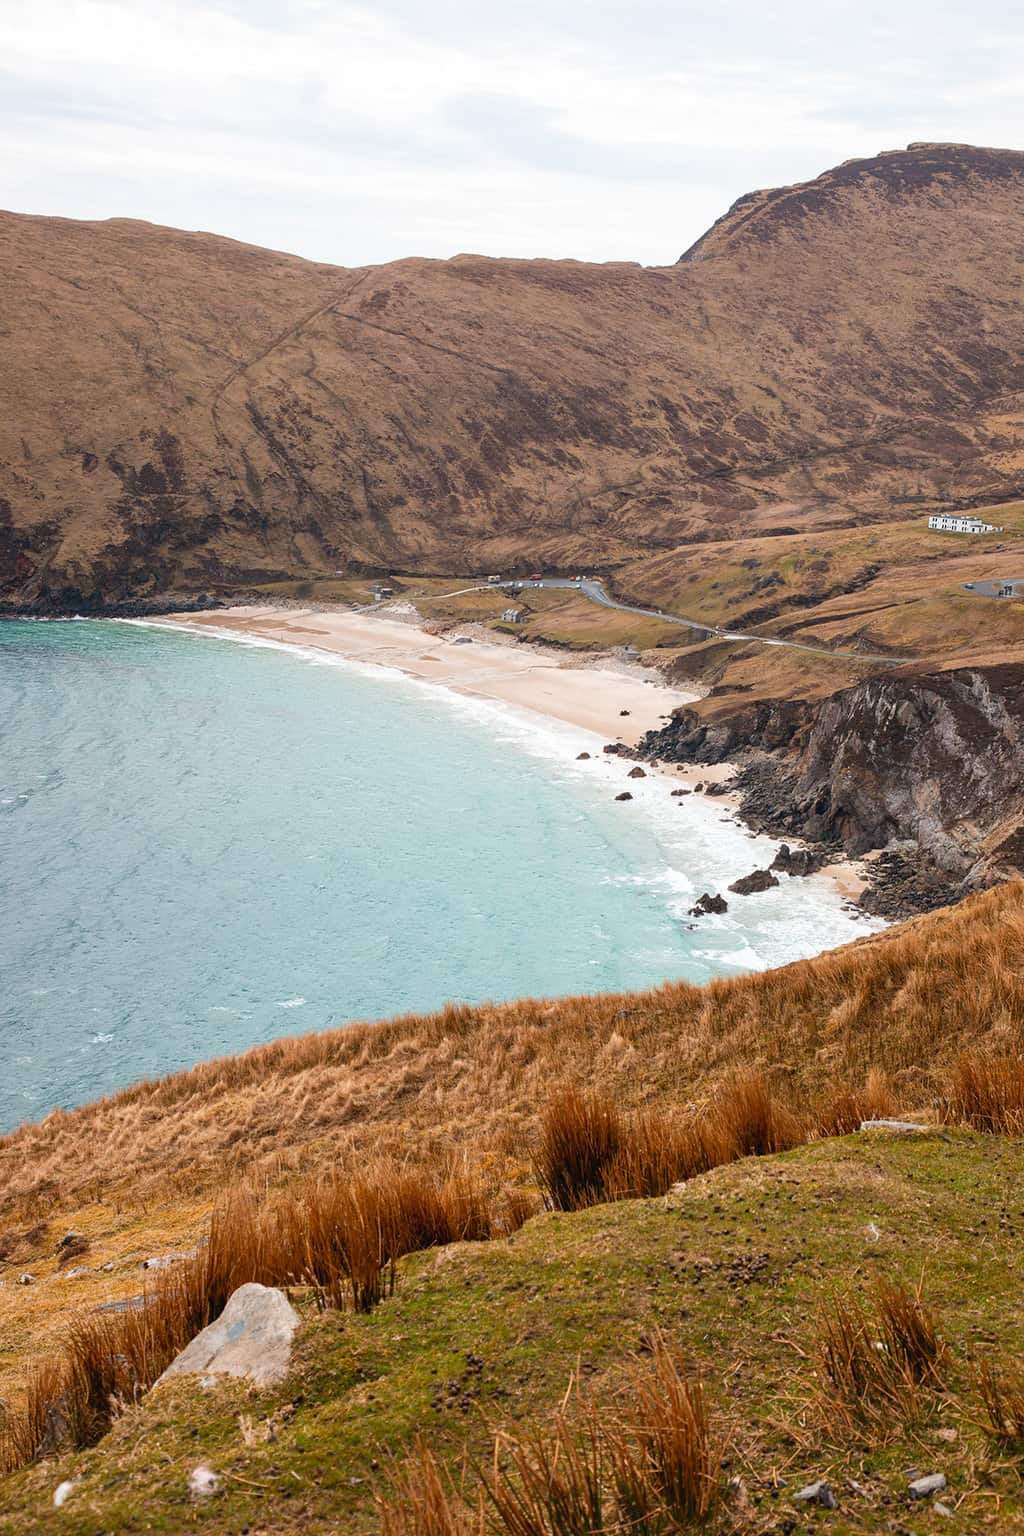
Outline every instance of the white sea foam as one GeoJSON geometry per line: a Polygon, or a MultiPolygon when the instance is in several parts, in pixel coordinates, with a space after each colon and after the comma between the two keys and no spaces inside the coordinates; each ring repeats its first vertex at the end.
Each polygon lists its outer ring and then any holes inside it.
{"type": "Polygon", "coordinates": [[[98,1032],[91,1037],[91,1042],[93,1045],[100,1044],[105,1044],[111,1042],[114,1038],[114,1034],[111,1032],[106,1033],[98,1032]]]}
{"type": "Polygon", "coordinates": [[[278,1002],[277,1006],[284,1009],[292,1009],[306,1005],[306,998],[299,996],[294,998],[278,1002]]]}

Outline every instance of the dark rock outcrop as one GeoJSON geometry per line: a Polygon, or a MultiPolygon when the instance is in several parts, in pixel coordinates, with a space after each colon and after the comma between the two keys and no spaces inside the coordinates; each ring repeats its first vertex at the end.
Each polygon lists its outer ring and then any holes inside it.
{"type": "Polygon", "coordinates": [[[669,725],[644,737],[640,750],[647,759],[686,762],[738,761],[743,816],[757,829],[810,841],[855,857],[880,849],[894,849],[892,858],[876,862],[877,883],[900,889],[891,903],[870,892],[862,903],[872,910],[899,917],[949,901],[1024,867],[1024,665],[1007,664],[940,672],[900,669],[872,676],[821,701],[763,701],[721,721],[704,722],[692,708],[681,710],[669,725]]]}
{"type": "Polygon", "coordinates": [[[711,914],[725,914],[728,910],[728,905],[724,897],[719,894],[712,895],[705,891],[698,900],[695,905],[689,909],[689,916],[701,916],[711,914]]]}
{"type": "Polygon", "coordinates": [[[639,765],[630,770],[628,777],[631,779],[639,779],[647,777],[645,770],[639,765]]]}
{"type": "Polygon", "coordinates": [[[731,892],[740,895],[746,895],[758,893],[779,885],[779,879],[768,869],[758,869],[730,884],[728,888],[731,892]]]}
{"type": "Polygon", "coordinates": [[[788,874],[795,877],[805,877],[819,870],[828,862],[830,855],[828,850],[805,848],[791,849],[788,844],[783,843],[770,866],[771,870],[788,874]]]}
{"type": "Polygon", "coordinates": [[[630,801],[634,798],[631,793],[627,791],[619,793],[615,797],[615,801],[630,801]]]}

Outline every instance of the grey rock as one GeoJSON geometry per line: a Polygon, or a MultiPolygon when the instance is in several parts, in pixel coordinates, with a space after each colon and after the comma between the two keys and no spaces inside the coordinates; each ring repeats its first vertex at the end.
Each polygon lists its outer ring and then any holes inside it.
{"type": "Polygon", "coordinates": [[[822,1507],[829,1509],[835,1509],[838,1505],[836,1499],[827,1480],[822,1479],[806,1486],[792,1495],[794,1502],[805,1503],[816,1503],[822,1507]]]}
{"type": "Polygon", "coordinates": [[[944,1502],[936,1500],[932,1507],[935,1513],[948,1517],[952,1517],[955,1511],[944,1502]]]}
{"type": "Polygon", "coordinates": [[[577,754],[577,760],[589,760],[591,755],[589,752],[583,751],[577,754]]]}
{"type": "Polygon", "coordinates": [[[860,1122],[860,1131],[880,1130],[904,1133],[927,1133],[931,1127],[913,1122],[891,1119],[871,1119],[860,1122]]]}
{"type": "Polygon", "coordinates": [[[141,1261],[140,1267],[147,1270],[158,1270],[166,1268],[174,1264],[195,1256],[196,1249],[190,1251],[150,1257],[141,1261]]]}
{"type": "Polygon", "coordinates": [[[943,1473],[936,1473],[918,1478],[909,1484],[908,1492],[911,1499],[918,1500],[926,1498],[945,1490],[947,1486],[947,1479],[943,1473]]]}
{"type": "Polygon", "coordinates": [[[28,1272],[23,1272],[18,1275],[17,1282],[20,1285],[29,1285],[35,1283],[36,1277],[28,1272]]]}
{"type": "Polygon", "coordinates": [[[134,1296],[100,1304],[95,1310],[102,1313],[112,1313],[116,1314],[140,1310],[145,1306],[145,1295],[140,1293],[134,1296]]]}
{"type": "Polygon", "coordinates": [[[156,1385],[180,1375],[224,1375],[246,1377],[262,1387],[282,1380],[289,1367],[292,1337],[300,1319],[282,1291],[250,1282],[234,1292],[220,1317],[194,1338],[162,1374],[156,1385]]]}

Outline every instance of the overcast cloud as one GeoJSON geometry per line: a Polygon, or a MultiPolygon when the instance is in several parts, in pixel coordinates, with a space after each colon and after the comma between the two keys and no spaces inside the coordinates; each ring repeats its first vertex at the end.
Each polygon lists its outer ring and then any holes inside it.
{"type": "Polygon", "coordinates": [[[81,218],[128,216],[214,232],[344,265],[475,251],[491,254],[671,263],[738,195],[753,188],[805,179],[838,161],[919,140],[953,140],[1024,148],[1024,13],[1018,3],[844,3],[834,0],[508,0],[352,3],[335,0],[0,0],[0,207],[81,218]]]}

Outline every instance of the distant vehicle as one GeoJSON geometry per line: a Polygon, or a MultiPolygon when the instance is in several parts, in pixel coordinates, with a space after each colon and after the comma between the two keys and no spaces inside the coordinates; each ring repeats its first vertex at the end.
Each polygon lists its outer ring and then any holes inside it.
{"type": "Polygon", "coordinates": [[[533,573],[529,578],[529,580],[535,583],[538,583],[544,579],[540,573],[533,573]]]}
{"type": "Polygon", "coordinates": [[[487,576],[486,580],[488,584],[500,584],[502,579],[500,574],[496,574],[487,576]]]}

